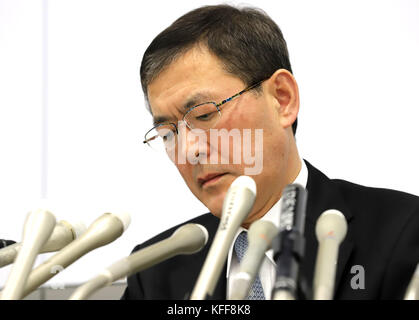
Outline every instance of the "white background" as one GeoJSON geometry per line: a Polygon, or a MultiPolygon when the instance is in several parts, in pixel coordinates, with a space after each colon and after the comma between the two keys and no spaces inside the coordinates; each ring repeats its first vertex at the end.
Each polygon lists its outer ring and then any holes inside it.
{"type": "MultiPolygon", "coordinates": [[[[90,253],[47,283],[63,285],[82,283],[113,262],[129,254],[135,245],[180,222],[206,212],[206,208],[191,194],[175,168],[168,160],[156,156],[141,143],[142,136],[151,124],[151,118],[145,108],[139,77],[139,67],[144,50],[156,35],[182,14],[203,4],[218,4],[220,1],[60,0],[0,0],[0,238],[20,240],[25,216],[36,198],[45,197],[52,202],[57,220],[82,221],[87,225],[108,210],[128,210],[132,216],[132,224],[124,235],[113,243],[90,253]]],[[[332,178],[341,178],[365,185],[387,187],[419,195],[419,152],[417,147],[419,106],[419,1],[267,1],[228,2],[235,4],[250,4],[264,9],[280,26],[288,43],[292,67],[300,89],[301,101],[297,141],[302,156],[332,178]]],[[[10,267],[0,269],[0,287],[6,281],[10,267]]],[[[47,259],[48,255],[41,255],[37,262],[47,259]]]]}

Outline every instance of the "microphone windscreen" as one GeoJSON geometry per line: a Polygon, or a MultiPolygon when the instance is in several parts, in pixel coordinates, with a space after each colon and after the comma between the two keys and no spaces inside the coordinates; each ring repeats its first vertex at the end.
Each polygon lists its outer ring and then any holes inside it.
{"type": "Polygon", "coordinates": [[[125,232],[130,224],[131,220],[131,217],[129,213],[125,211],[119,212],[121,211],[117,211],[112,213],[112,215],[113,215],[120,219],[123,225],[123,231],[125,232]]]}
{"type": "Polygon", "coordinates": [[[178,242],[179,248],[183,254],[192,254],[197,252],[201,250],[203,246],[207,243],[208,239],[208,232],[206,228],[199,224],[188,223],[182,226],[177,229],[171,236],[172,240],[178,242]]]}
{"type": "Polygon", "coordinates": [[[317,220],[315,230],[318,241],[328,238],[333,237],[339,244],[343,240],[346,235],[347,231],[347,224],[346,220],[344,216],[340,211],[333,209],[329,209],[323,213],[317,220]]]}

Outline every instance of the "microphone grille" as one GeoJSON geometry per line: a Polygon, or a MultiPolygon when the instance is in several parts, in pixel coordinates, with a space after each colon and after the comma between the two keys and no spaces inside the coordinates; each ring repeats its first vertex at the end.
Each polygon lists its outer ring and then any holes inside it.
{"type": "Polygon", "coordinates": [[[346,235],[347,231],[347,224],[346,220],[344,216],[340,211],[333,209],[329,209],[322,213],[318,219],[316,225],[316,234],[318,241],[322,240],[326,238],[334,238],[340,243],[346,235]]]}
{"type": "Polygon", "coordinates": [[[202,249],[206,244],[208,240],[208,233],[207,229],[203,226],[199,224],[192,223],[188,223],[178,227],[172,235],[172,240],[177,242],[181,246],[183,254],[191,254],[196,252],[202,249]]]}
{"type": "Polygon", "coordinates": [[[131,218],[129,213],[125,211],[120,211],[122,212],[112,213],[112,214],[120,219],[123,225],[123,227],[124,233],[130,224],[131,220],[131,218]]]}
{"type": "Polygon", "coordinates": [[[249,189],[253,194],[256,194],[256,185],[255,181],[251,177],[243,175],[235,179],[231,185],[231,187],[236,187],[236,186],[249,189]]]}
{"type": "Polygon", "coordinates": [[[205,238],[204,241],[204,246],[207,243],[209,236],[208,232],[206,228],[200,224],[197,224],[195,225],[201,229],[203,233],[205,238]]]}
{"type": "Polygon", "coordinates": [[[266,242],[267,246],[270,246],[272,241],[274,237],[276,237],[279,231],[279,230],[272,222],[264,220],[258,220],[254,222],[253,222],[250,227],[248,231],[248,235],[249,241],[250,243],[251,239],[257,238],[261,238],[262,239],[266,242]]]}

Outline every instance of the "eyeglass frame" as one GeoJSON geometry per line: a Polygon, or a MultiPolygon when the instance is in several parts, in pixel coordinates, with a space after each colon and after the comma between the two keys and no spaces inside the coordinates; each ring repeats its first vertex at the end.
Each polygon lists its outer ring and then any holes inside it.
{"type": "MultiPolygon", "coordinates": [[[[187,110],[185,114],[183,115],[182,120],[186,125],[187,127],[191,129],[191,128],[187,121],[185,121],[185,117],[193,110],[198,107],[202,105],[209,104],[214,104],[217,110],[220,114],[220,119],[221,117],[221,110],[219,107],[230,101],[255,88],[262,84],[262,83],[268,79],[268,78],[265,79],[260,81],[246,88],[226,99],[225,99],[218,103],[216,103],[212,101],[204,102],[197,105],[193,106],[187,110]]],[[[176,130],[176,135],[178,135],[178,128],[176,124],[171,122],[163,122],[153,127],[145,133],[143,142],[144,144],[148,144],[148,142],[154,140],[158,136],[147,139],[146,138],[147,134],[153,130],[163,125],[167,125],[170,124],[174,126],[176,130]]]]}

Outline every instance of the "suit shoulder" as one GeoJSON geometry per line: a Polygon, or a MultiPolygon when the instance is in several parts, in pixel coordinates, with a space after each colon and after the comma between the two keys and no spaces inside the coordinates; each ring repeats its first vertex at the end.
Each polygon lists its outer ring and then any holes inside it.
{"type": "Polygon", "coordinates": [[[377,197],[381,197],[386,198],[390,197],[391,200],[395,199],[399,199],[403,201],[407,201],[416,202],[416,204],[419,204],[419,197],[415,195],[405,192],[387,188],[373,187],[365,186],[341,179],[332,179],[331,181],[337,185],[338,185],[340,189],[346,193],[351,193],[358,194],[365,193],[377,197]]]}
{"type": "MultiPolygon", "coordinates": [[[[212,229],[218,225],[218,220],[215,216],[210,213],[206,213],[191,219],[183,222],[160,233],[146,241],[138,245],[133,249],[132,253],[148,246],[165,239],[169,237],[181,226],[190,223],[200,224],[207,228],[211,228],[212,229]]],[[[210,230],[207,231],[210,232],[210,230]]]]}
{"type": "Polygon", "coordinates": [[[311,179],[316,182],[315,187],[317,188],[318,184],[331,184],[330,186],[337,189],[345,197],[351,200],[363,200],[368,203],[380,200],[384,203],[393,202],[399,203],[404,202],[412,206],[418,208],[419,202],[419,197],[415,195],[404,192],[386,188],[372,187],[365,186],[341,179],[331,179],[312,165],[308,160],[304,160],[308,170],[308,185],[311,179]]]}
{"type": "Polygon", "coordinates": [[[332,181],[339,189],[348,204],[359,204],[366,208],[379,208],[384,209],[381,211],[392,211],[410,213],[414,210],[419,215],[419,197],[412,194],[400,191],[386,188],[372,187],[365,186],[340,179],[333,179],[332,181]]]}

